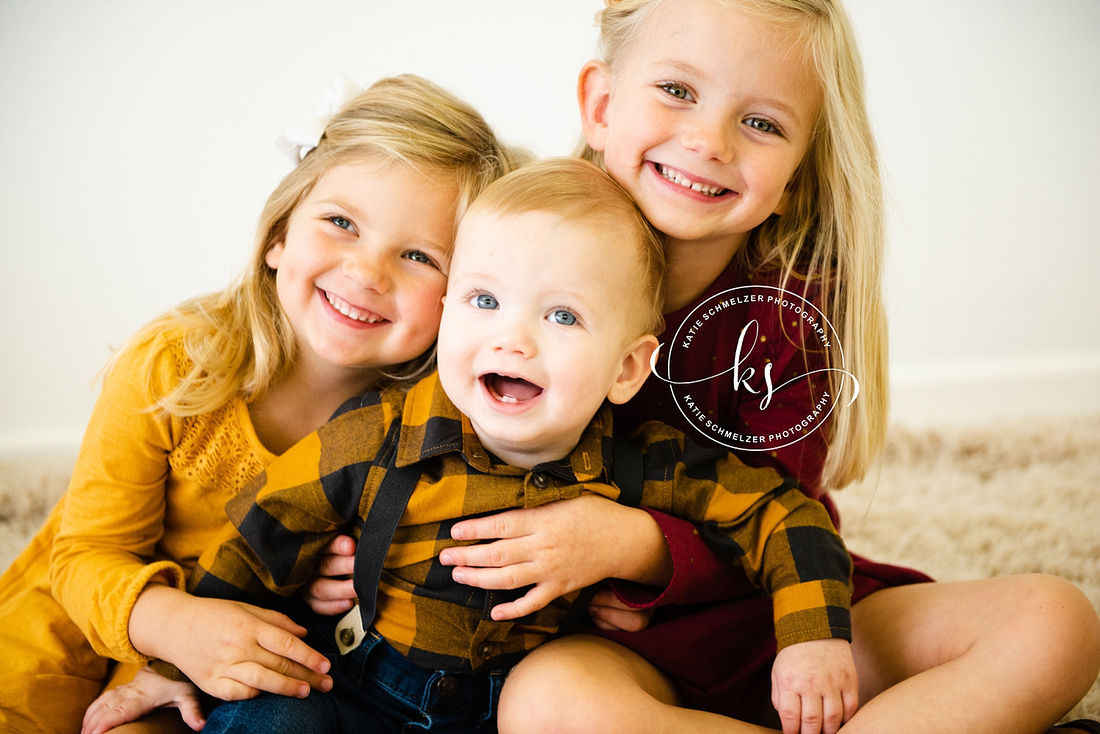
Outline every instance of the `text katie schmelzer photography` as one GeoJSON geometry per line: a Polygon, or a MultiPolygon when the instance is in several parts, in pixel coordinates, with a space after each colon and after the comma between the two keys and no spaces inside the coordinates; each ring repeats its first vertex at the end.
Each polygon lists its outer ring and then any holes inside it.
{"type": "Polygon", "coordinates": [[[755,451],[770,451],[798,442],[818,429],[835,407],[838,393],[845,390],[847,381],[851,381],[849,404],[858,397],[859,385],[855,377],[844,369],[844,354],[837,335],[830,322],[818,308],[799,295],[777,287],[758,285],[747,285],[723,291],[704,301],[683,320],[668,343],[660,346],[668,350],[667,373],[663,374],[657,365],[657,352],[652,359],[653,375],[667,384],[679,410],[696,430],[712,440],[731,449],[755,451]],[[782,399],[784,391],[814,375],[835,372],[835,379],[821,379],[809,382],[813,387],[804,412],[781,428],[762,434],[723,425],[711,418],[713,407],[692,389],[702,383],[720,379],[730,380],[733,391],[759,396],[759,410],[767,411],[775,399],[782,399]],[[794,332],[807,340],[805,347],[824,350],[828,367],[808,369],[787,378],[780,384],[774,384],[773,365],[756,347],[769,339],[790,338],[790,333],[780,333],[782,324],[802,326],[794,332]],[[678,349],[688,353],[706,332],[709,337],[713,330],[729,339],[736,337],[736,348],[730,365],[714,365],[719,371],[708,374],[687,374],[691,367],[673,368],[674,364],[699,365],[703,359],[676,359],[678,349]],[[744,320],[745,305],[774,307],[779,316],[771,327],[778,333],[762,333],[758,319],[744,320]]]}

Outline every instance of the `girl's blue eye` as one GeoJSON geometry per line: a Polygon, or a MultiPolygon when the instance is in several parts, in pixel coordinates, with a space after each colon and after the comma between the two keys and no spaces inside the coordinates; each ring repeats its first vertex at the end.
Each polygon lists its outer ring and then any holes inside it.
{"type": "Polygon", "coordinates": [[[755,130],[766,133],[775,133],[779,132],[778,128],[774,124],[767,120],[760,118],[751,118],[746,121],[747,125],[755,130]]]}
{"type": "Polygon", "coordinates": [[[478,294],[471,298],[471,302],[476,308],[483,309],[494,310],[498,308],[499,304],[493,295],[486,294],[478,294]]]}
{"type": "Polygon", "coordinates": [[[566,325],[575,325],[577,321],[576,315],[569,311],[565,310],[556,310],[550,314],[550,320],[557,324],[566,325]]]}
{"type": "Polygon", "coordinates": [[[337,227],[347,230],[353,230],[354,228],[353,224],[346,218],[338,216],[333,216],[328,219],[337,227]]]}

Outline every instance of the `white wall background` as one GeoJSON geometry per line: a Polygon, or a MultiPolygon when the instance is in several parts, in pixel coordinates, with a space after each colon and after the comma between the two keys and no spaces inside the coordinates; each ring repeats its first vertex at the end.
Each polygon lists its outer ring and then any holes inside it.
{"type": "MultiPolygon", "coordinates": [[[[116,346],[144,322],[185,297],[222,288],[246,261],[262,202],[290,165],[272,147],[286,123],[311,117],[333,75],[342,70],[363,84],[384,75],[411,71],[435,80],[475,104],[504,138],[548,155],[569,153],[578,132],[573,88],[578,67],[595,51],[594,15],[602,0],[423,0],[416,2],[353,0],[153,3],[142,0],[0,0],[0,452],[76,446],[93,404],[96,373],[116,346]]],[[[895,419],[907,422],[988,420],[1018,415],[1100,410],[1100,309],[1093,308],[1100,265],[1096,216],[1100,186],[1100,3],[1095,0],[847,0],[862,43],[873,116],[883,153],[890,199],[891,252],[886,293],[892,328],[895,419]]]]}

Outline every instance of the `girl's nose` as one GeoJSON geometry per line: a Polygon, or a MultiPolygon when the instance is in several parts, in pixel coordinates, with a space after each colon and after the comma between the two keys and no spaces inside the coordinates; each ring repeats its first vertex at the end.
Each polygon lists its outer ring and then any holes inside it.
{"type": "Polygon", "coordinates": [[[685,122],[681,135],[681,145],[706,159],[727,163],[732,161],[735,153],[734,124],[722,117],[699,114],[685,122]]]}
{"type": "Polygon", "coordinates": [[[377,254],[372,252],[367,248],[346,258],[342,270],[343,274],[350,279],[360,288],[366,290],[372,290],[382,293],[386,292],[390,286],[391,278],[387,265],[381,261],[377,254]]]}

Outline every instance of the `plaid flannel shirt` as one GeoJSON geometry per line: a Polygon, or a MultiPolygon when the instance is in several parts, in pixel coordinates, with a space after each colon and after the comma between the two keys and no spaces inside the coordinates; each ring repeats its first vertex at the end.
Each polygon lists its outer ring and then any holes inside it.
{"type": "MultiPolygon", "coordinates": [[[[494,461],[432,375],[405,392],[394,388],[351,400],[330,422],[283,454],[226,508],[233,525],[200,560],[189,585],[196,594],[253,601],[272,592],[286,597],[311,578],[321,547],[344,531],[358,536],[386,470],[380,458],[387,436],[396,437],[397,466],[420,464],[421,476],[389,547],[379,587],[375,628],[398,650],[421,667],[456,670],[509,667],[557,630],[575,594],[519,620],[493,622],[488,613],[494,605],[524,593],[482,590],[457,584],[437,559],[442,549],[459,543],[450,539],[450,527],[460,520],[519,507],[531,507],[592,492],[616,499],[619,489],[607,483],[611,459],[611,412],[606,406],[593,419],[574,451],[562,460],[542,464],[529,471],[494,461]]],[[[771,469],[751,469],[724,451],[699,446],[668,426],[650,422],[631,437],[642,446],[644,481],[641,505],[698,523],[706,540],[772,597],[779,647],[806,640],[835,637],[850,639],[850,558],[821,504],[809,498],[771,469]]]]}

